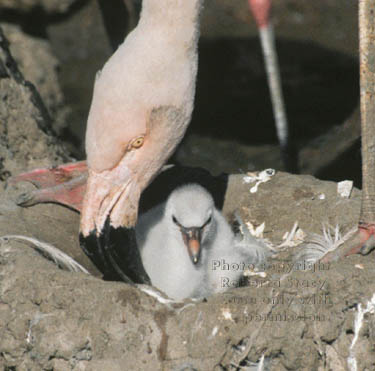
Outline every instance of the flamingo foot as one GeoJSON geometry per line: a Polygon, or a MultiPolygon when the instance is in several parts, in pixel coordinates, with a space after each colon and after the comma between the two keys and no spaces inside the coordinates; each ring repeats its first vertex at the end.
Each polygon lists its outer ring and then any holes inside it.
{"type": "MultiPolygon", "coordinates": [[[[371,223],[360,223],[359,227],[359,231],[361,238],[361,243],[359,251],[362,255],[366,255],[370,253],[374,248],[375,250],[375,224],[371,223]]],[[[356,251],[352,252],[355,253],[359,253],[356,251]]],[[[349,252],[346,256],[350,255],[349,252]]]]}
{"type": "Polygon", "coordinates": [[[15,202],[20,206],[27,207],[42,203],[52,202],[64,205],[77,211],[81,211],[83,199],[86,187],[87,174],[87,166],[85,161],[70,163],[51,168],[43,169],[36,169],[32,171],[20,174],[20,175],[10,178],[9,183],[14,184],[23,181],[30,182],[36,186],[37,190],[21,194],[15,202]]]}
{"type": "Polygon", "coordinates": [[[369,223],[360,223],[357,232],[342,245],[338,249],[327,254],[321,260],[322,263],[326,263],[336,261],[340,259],[351,255],[358,254],[366,255],[370,253],[375,247],[375,224],[369,223]]]}
{"type": "MultiPolygon", "coordinates": [[[[134,229],[119,228],[115,230],[107,221],[100,234],[95,230],[85,237],[81,233],[79,237],[81,248],[103,274],[104,280],[115,280],[130,283],[151,283],[143,268],[135,240],[135,233],[134,229]]],[[[42,169],[36,169],[32,171],[23,173],[10,179],[8,183],[13,184],[24,181],[30,182],[36,186],[36,190],[19,195],[15,203],[22,207],[29,207],[37,204],[50,202],[60,204],[81,212],[87,183],[88,171],[86,161],[64,164],[57,167],[42,169]]]]}

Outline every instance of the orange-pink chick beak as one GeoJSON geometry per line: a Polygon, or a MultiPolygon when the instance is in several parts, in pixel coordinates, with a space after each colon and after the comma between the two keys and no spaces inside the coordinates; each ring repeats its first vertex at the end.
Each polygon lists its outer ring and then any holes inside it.
{"type": "Polygon", "coordinates": [[[181,232],[186,248],[187,246],[189,256],[193,264],[197,264],[199,262],[201,251],[201,228],[198,227],[186,228],[181,227],[181,232]]]}

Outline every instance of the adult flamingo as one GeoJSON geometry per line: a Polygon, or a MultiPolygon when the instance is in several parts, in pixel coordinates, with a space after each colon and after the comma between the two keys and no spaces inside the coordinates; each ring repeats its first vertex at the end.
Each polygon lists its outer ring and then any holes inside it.
{"type": "Polygon", "coordinates": [[[193,107],[197,69],[197,46],[199,35],[199,17],[203,0],[144,0],[138,24],[107,62],[97,76],[87,124],[86,139],[87,162],[64,165],[52,170],[39,170],[19,176],[14,180],[29,180],[40,186],[43,190],[20,199],[24,205],[42,201],[52,200],[64,203],[81,210],[80,235],[81,247],[107,278],[139,283],[150,282],[144,269],[135,242],[134,226],[137,220],[139,198],[142,192],[159,172],[182,138],[190,121],[193,107]]]}

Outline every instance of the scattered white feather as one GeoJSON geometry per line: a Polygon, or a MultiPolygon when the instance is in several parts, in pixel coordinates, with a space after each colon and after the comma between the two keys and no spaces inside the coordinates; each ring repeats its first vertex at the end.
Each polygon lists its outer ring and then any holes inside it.
{"type": "Polygon", "coordinates": [[[32,330],[33,326],[37,325],[42,319],[48,317],[53,316],[53,314],[49,313],[51,314],[36,313],[36,314],[32,320],[30,320],[29,325],[29,329],[27,333],[26,341],[29,345],[30,344],[32,343],[34,338],[33,339],[32,330]]]}
{"type": "Polygon", "coordinates": [[[262,271],[255,271],[250,269],[246,269],[244,273],[244,276],[247,277],[254,276],[258,276],[262,278],[263,278],[267,277],[267,273],[262,271]]]}
{"type": "Polygon", "coordinates": [[[241,234],[242,234],[242,239],[238,241],[238,236],[236,236],[236,248],[241,248],[247,250],[253,257],[252,261],[255,266],[265,262],[267,258],[273,250],[272,246],[260,236],[263,236],[263,232],[265,227],[265,222],[256,228],[255,229],[249,221],[249,225],[253,227],[248,229],[248,223],[245,224],[237,211],[235,211],[234,214],[236,220],[239,225],[241,234]]]}
{"type": "Polygon", "coordinates": [[[284,240],[281,244],[277,245],[272,244],[269,240],[265,239],[263,234],[265,229],[265,222],[256,227],[248,220],[245,224],[242,220],[237,211],[234,214],[235,217],[240,226],[240,232],[244,235],[250,235],[260,240],[267,245],[270,250],[275,252],[287,247],[292,247],[297,246],[301,244],[305,241],[307,235],[298,225],[298,221],[295,222],[291,230],[286,232],[285,233],[282,238],[284,240]]]}
{"type": "Polygon", "coordinates": [[[140,284],[135,285],[143,292],[148,295],[154,298],[160,303],[164,305],[169,309],[177,313],[178,314],[187,308],[193,306],[197,303],[202,301],[198,299],[191,299],[191,302],[187,302],[182,306],[175,307],[174,304],[180,304],[184,302],[182,301],[175,300],[167,298],[166,298],[164,294],[160,293],[160,291],[155,289],[151,286],[140,284]]]}
{"type": "Polygon", "coordinates": [[[284,241],[279,245],[277,247],[278,249],[284,247],[291,247],[296,246],[300,244],[305,240],[306,234],[302,229],[298,227],[298,221],[296,221],[293,226],[290,232],[286,232],[283,237],[284,241]]]}
{"type": "MultiPolygon", "coordinates": [[[[265,227],[265,222],[264,222],[257,227],[256,227],[249,221],[245,223],[248,231],[252,234],[251,235],[257,238],[263,238],[263,234],[265,227]]],[[[241,227],[241,232],[244,233],[243,231],[243,227],[241,227]]]]}
{"type": "Polygon", "coordinates": [[[358,304],[358,310],[354,322],[354,336],[351,343],[349,350],[349,356],[347,361],[348,363],[348,367],[350,371],[357,371],[357,361],[355,355],[354,348],[359,336],[360,329],[362,328],[364,316],[367,313],[375,314],[375,294],[373,294],[371,300],[367,302],[367,305],[365,309],[363,309],[361,303],[358,304]]]}
{"type": "Polygon", "coordinates": [[[247,360],[243,361],[247,364],[239,366],[233,363],[231,364],[236,367],[241,371],[265,371],[267,368],[266,364],[265,357],[263,354],[262,356],[257,363],[247,360]]]}
{"type": "Polygon", "coordinates": [[[258,366],[257,371],[263,371],[264,369],[264,362],[265,358],[264,354],[263,354],[259,361],[259,362],[258,366]]]}
{"type": "Polygon", "coordinates": [[[215,326],[212,331],[211,336],[211,337],[215,337],[218,332],[219,327],[217,326],[215,326]]]}
{"type": "Polygon", "coordinates": [[[266,169],[258,173],[247,173],[247,175],[243,177],[243,182],[246,183],[251,183],[256,182],[256,184],[250,189],[250,193],[256,193],[260,184],[268,181],[272,178],[271,177],[275,175],[275,170],[270,168],[271,169],[266,169]]]}
{"type": "Polygon", "coordinates": [[[247,184],[257,181],[257,177],[256,173],[252,173],[248,172],[243,178],[243,183],[247,184]]]}
{"type": "Polygon", "coordinates": [[[222,315],[225,320],[229,320],[233,322],[234,322],[233,317],[232,319],[232,314],[228,308],[223,308],[222,311],[222,315]]]}
{"type": "Polygon", "coordinates": [[[231,362],[231,366],[237,370],[246,371],[269,371],[270,359],[265,357],[264,353],[257,362],[253,362],[248,359],[248,354],[250,350],[249,345],[249,338],[245,338],[238,344],[231,346],[236,355],[231,362]]]}
{"type": "Polygon", "coordinates": [[[337,224],[335,228],[328,226],[323,225],[322,235],[315,234],[311,234],[311,235],[306,243],[302,245],[300,251],[297,255],[296,260],[299,261],[304,261],[308,263],[314,263],[319,260],[323,258],[327,253],[334,251],[352,236],[356,231],[358,227],[352,228],[349,232],[342,236],[339,230],[339,226],[337,224]]]}
{"type": "Polygon", "coordinates": [[[159,302],[162,304],[171,305],[169,304],[178,303],[181,301],[172,300],[167,298],[161,294],[161,293],[150,286],[144,285],[137,285],[138,288],[145,293],[150,296],[154,298],[159,302]]]}
{"type": "Polygon", "coordinates": [[[0,243],[6,243],[12,240],[17,241],[23,243],[32,247],[46,257],[51,260],[57,265],[66,270],[74,272],[82,272],[88,274],[90,273],[81,265],[73,259],[68,255],[63,252],[52,245],[34,238],[26,236],[18,235],[7,235],[0,237],[0,243]]]}
{"type": "Polygon", "coordinates": [[[326,198],[325,194],[321,194],[317,197],[321,200],[324,200],[326,198]]]}
{"type": "Polygon", "coordinates": [[[337,193],[343,198],[349,198],[351,194],[353,187],[353,181],[347,180],[336,183],[338,184],[337,185],[337,193]]]}

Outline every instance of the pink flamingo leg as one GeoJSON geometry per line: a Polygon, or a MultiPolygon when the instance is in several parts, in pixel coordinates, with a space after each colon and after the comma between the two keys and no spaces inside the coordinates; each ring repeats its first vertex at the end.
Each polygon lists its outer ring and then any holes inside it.
{"type": "Polygon", "coordinates": [[[36,190],[22,194],[18,198],[16,203],[20,206],[26,207],[41,203],[52,202],[61,204],[69,207],[77,211],[81,211],[83,199],[85,192],[88,172],[85,160],[80,162],[70,163],[51,168],[43,169],[36,169],[32,171],[23,173],[17,176],[10,178],[9,183],[13,184],[24,181],[30,182],[36,186],[36,190]]]}

